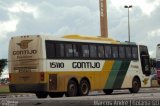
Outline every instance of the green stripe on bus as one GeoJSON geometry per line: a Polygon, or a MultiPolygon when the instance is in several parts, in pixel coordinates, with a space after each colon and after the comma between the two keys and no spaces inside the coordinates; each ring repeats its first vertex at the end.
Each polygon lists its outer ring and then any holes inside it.
{"type": "Polygon", "coordinates": [[[130,61],[123,61],[120,68],[118,72],[118,74],[115,80],[114,86],[113,87],[114,89],[119,88],[121,88],[122,85],[127,72],[128,68],[130,64],[130,61]]]}
{"type": "Polygon", "coordinates": [[[118,71],[120,68],[122,62],[120,61],[115,61],[112,67],[112,69],[107,80],[105,85],[105,89],[113,89],[113,86],[118,73],[118,71]]]}

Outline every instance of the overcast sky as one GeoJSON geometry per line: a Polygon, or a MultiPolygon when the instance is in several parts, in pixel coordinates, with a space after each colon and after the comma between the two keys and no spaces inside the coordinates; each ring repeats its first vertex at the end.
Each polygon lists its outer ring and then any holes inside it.
{"type": "MultiPolygon", "coordinates": [[[[99,0],[0,0],[0,58],[8,58],[8,48],[9,40],[12,36],[23,35],[37,34],[50,35],[55,36],[55,35],[60,37],[66,34],[78,34],[94,36],[100,36],[99,9],[99,0]]],[[[131,41],[144,44],[148,46],[151,57],[155,57],[156,46],[160,41],[160,11],[159,13],[160,7],[160,0],[107,0],[108,10],[108,17],[109,37],[121,41],[128,41],[127,16],[127,9],[124,8],[124,4],[125,5],[133,4],[133,8],[130,11],[131,37],[131,41]]]]}

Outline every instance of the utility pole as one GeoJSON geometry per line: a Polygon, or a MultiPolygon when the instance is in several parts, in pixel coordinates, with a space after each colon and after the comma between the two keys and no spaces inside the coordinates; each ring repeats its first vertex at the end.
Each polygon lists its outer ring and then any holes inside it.
{"type": "Polygon", "coordinates": [[[130,44],[130,18],[129,9],[132,8],[132,5],[127,6],[126,4],[125,6],[123,7],[128,9],[128,41],[130,44]]]}
{"type": "Polygon", "coordinates": [[[100,14],[100,23],[101,37],[109,38],[108,37],[108,22],[107,19],[108,21],[107,16],[107,7],[106,0],[99,0],[100,14]]]}

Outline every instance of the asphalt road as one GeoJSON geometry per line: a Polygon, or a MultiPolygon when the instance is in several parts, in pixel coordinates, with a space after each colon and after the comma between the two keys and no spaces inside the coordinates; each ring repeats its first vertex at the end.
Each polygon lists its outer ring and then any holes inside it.
{"type": "Polygon", "coordinates": [[[91,92],[89,96],[73,97],[52,98],[49,97],[44,99],[39,99],[33,94],[0,94],[0,106],[116,106],[114,105],[119,106],[160,106],[160,88],[145,88],[141,89],[139,93],[135,94],[131,94],[128,90],[115,90],[112,95],[106,95],[102,92],[91,92]]]}

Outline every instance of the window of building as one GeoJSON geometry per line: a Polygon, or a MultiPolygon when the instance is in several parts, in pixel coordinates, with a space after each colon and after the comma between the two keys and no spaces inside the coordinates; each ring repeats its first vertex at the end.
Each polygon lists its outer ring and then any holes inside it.
{"type": "Polygon", "coordinates": [[[89,57],[89,46],[87,44],[83,44],[85,45],[82,45],[82,57],[84,58],[85,57],[89,57]]]}
{"type": "Polygon", "coordinates": [[[73,51],[72,44],[65,44],[65,51],[66,57],[73,57],[73,51]]]}
{"type": "Polygon", "coordinates": [[[131,56],[131,47],[126,47],[126,58],[129,58],[130,60],[131,56]]]}
{"type": "Polygon", "coordinates": [[[119,58],[124,59],[125,57],[125,50],[124,46],[119,46],[119,58]]]}
{"type": "Polygon", "coordinates": [[[97,50],[96,45],[90,45],[90,57],[92,58],[96,58],[97,56],[97,50]]]}
{"type": "Polygon", "coordinates": [[[102,46],[98,46],[98,57],[100,58],[104,58],[104,47],[102,46]]]}

